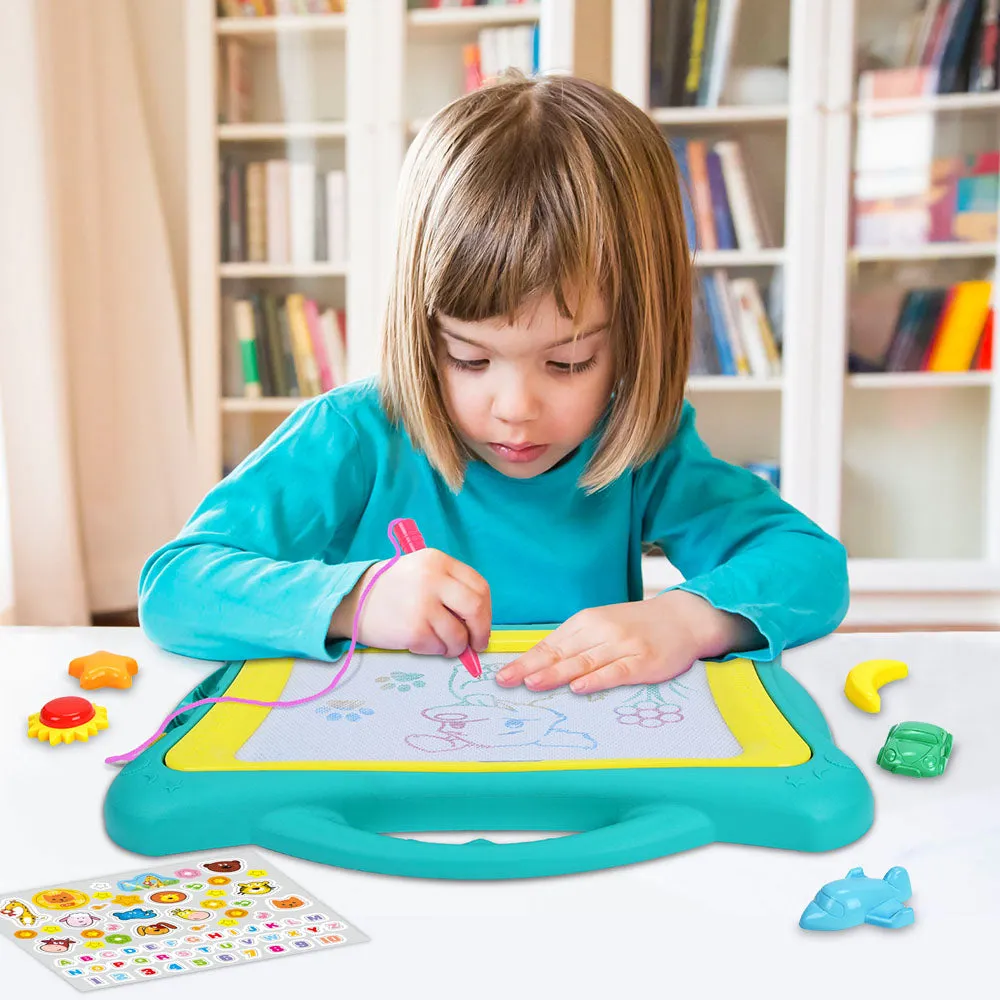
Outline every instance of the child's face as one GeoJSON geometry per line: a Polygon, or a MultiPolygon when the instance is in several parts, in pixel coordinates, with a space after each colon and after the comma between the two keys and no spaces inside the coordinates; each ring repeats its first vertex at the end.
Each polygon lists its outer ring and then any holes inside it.
{"type": "MultiPolygon", "coordinates": [[[[555,466],[587,437],[609,400],[613,375],[606,304],[599,296],[592,296],[580,319],[578,339],[573,343],[574,320],[560,315],[553,294],[529,302],[510,326],[504,317],[474,322],[438,315],[438,355],[447,408],[462,439],[476,455],[504,474],[516,478],[531,478],[555,466]]],[[[572,298],[566,303],[574,310],[572,298]]]]}

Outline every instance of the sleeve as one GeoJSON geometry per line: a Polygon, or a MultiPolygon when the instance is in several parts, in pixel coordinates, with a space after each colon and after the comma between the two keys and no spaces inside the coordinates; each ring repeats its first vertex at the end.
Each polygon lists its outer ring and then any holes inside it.
{"type": "Polygon", "coordinates": [[[206,659],[238,659],[288,655],[331,660],[336,644],[326,645],[331,614],[374,560],[330,564],[322,556],[347,551],[370,492],[356,431],[325,397],[301,406],[250,456],[208,493],[177,537],[150,555],[139,575],[139,615],[145,633],[156,643],[173,652],[206,659]]]}
{"type": "Polygon", "coordinates": [[[846,615],[849,599],[846,553],[843,545],[779,496],[771,485],[753,473],[714,457],[696,432],[693,408],[686,401],[676,436],[661,453],[636,473],[644,541],[655,541],[686,580],[676,587],[697,594],[718,609],[742,615],[755,625],[763,640],[761,648],[737,654],[760,660],[773,660],[783,649],[810,641],[833,631],[846,615]]]}

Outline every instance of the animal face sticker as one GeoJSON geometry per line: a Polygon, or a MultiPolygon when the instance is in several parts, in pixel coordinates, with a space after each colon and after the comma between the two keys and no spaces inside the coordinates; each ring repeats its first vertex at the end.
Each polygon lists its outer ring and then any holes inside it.
{"type": "Polygon", "coordinates": [[[259,880],[239,884],[238,889],[238,895],[242,896],[251,895],[265,895],[270,893],[276,891],[277,887],[267,880],[259,880]]]}
{"type": "Polygon", "coordinates": [[[238,860],[224,860],[204,864],[203,867],[208,870],[219,873],[231,873],[240,871],[242,867],[242,862],[238,860]]]}
{"type": "Polygon", "coordinates": [[[38,946],[38,950],[45,953],[56,954],[65,953],[71,950],[77,943],[74,939],[69,938],[63,939],[48,938],[43,940],[38,946]]]}
{"type": "Polygon", "coordinates": [[[33,898],[33,903],[38,907],[51,910],[75,910],[86,906],[89,901],[89,896],[76,890],[61,888],[56,888],[37,893],[33,898]]]}
{"type": "Polygon", "coordinates": [[[204,921],[210,919],[212,915],[209,911],[193,909],[178,908],[171,911],[172,915],[180,919],[197,922],[198,921],[204,921]]]}
{"type": "Polygon", "coordinates": [[[308,904],[306,901],[294,895],[290,895],[284,899],[279,899],[275,898],[270,901],[276,908],[283,909],[290,909],[302,907],[308,904]]]}
{"type": "Polygon", "coordinates": [[[0,907],[0,915],[9,919],[23,927],[31,927],[39,920],[27,904],[17,899],[11,898],[4,901],[0,907]]]}
{"type": "Polygon", "coordinates": [[[78,929],[91,927],[92,925],[100,922],[100,918],[86,911],[82,911],[69,914],[59,918],[59,922],[64,924],[68,927],[76,928],[78,929]]]}
{"type": "Polygon", "coordinates": [[[188,898],[186,893],[175,890],[168,890],[152,893],[149,897],[150,902],[161,904],[174,904],[182,902],[188,898]]]}
{"type": "Polygon", "coordinates": [[[166,934],[173,930],[177,930],[176,926],[167,922],[162,921],[148,925],[140,925],[135,928],[137,934],[141,936],[157,936],[166,934]]]}

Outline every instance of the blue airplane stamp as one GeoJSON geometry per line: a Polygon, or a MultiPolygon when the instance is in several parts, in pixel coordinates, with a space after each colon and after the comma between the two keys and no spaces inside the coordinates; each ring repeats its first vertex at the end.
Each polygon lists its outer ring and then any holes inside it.
{"type": "Polygon", "coordinates": [[[865,923],[895,929],[907,926],[914,923],[914,910],[904,904],[911,897],[911,884],[906,868],[895,866],[890,869],[882,879],[866,877],[861,867],[852,868],[845,878],[825,884],[805,909],[798,925],[807,930],[842,930],[865,923]]]}

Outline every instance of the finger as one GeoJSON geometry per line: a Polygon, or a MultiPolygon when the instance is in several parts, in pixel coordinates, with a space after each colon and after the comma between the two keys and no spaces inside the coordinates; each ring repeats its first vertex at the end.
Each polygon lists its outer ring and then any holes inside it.
{"type": "Polygon", "coordinates": [[[488,587],[485,593],[471,588],[464,582],[455,577],[447,577],[440,586],[439,597],[443,605],[453,612],[464,622],[473,647],[478,650],[485,649],[488,643],[491,625],[491,605],[488,587]]]}
{"type": "Polygon", "coordinates": [[[624,655],[615,658],[597,669],[577,677],[570,685],[572,691],[577,694],[588,694],[623,685],[644,683],[640,675],[641,658],[635,655],[624,655]]]}
{"type": "Polygon", "coordinates": [[[438,610],[432,612],[428,618],[428,624],[442,644],[443,650],[441,654],[450,658],[457,658],[469,644],[469,633],[464,623],[458,618],[445,606],[441,605],[438,610]]]}
{"type": "Polygon", "coordinates": [[[503,685],[512,686],[520,683],[529,675],[534,674],[581,652],[586,648],[586,644],[581,642],[581,638],[572,618],[564,623],[530,649],[507,664],[496,676],[496,680],[503,685]]]}
{"type": "Polygon", "coordinates": [[[451,576],[463,583],[471,590],[484,597],[489,598],[490,590],[488,581],[473,568],[450,556],[446,556],[445,571],[451,576]]]}
{"type": "Polygon", "coordinates": [[[525,686],[533,691],[551,690],[593,673],[620,659],[621,651],[616,649],[612,644],[600,643],[576,654],[528,675],[524,681],[525,686]]]}

